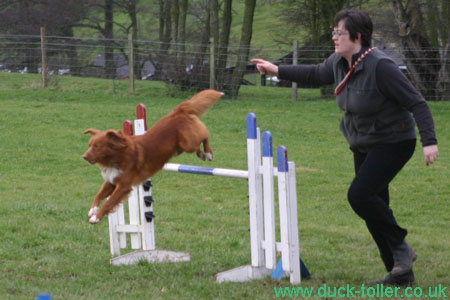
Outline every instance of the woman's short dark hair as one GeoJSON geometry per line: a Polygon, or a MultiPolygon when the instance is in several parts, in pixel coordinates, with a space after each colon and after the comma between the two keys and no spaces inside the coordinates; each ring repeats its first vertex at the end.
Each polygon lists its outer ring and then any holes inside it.
{"type": "Polygon", "coordinates": [[[371,19],[368,14],[358,10],[353,9],[349,10],[345,9],[337,13],[334,19],[334,27],[337,27],[340,21],[344,21],[345,28],[349,31],[350,39],[353,41],[358,38],[357,33],[359,32],[361,35],[361,43],[363,47],[370,47],[371,43],[373,29],[373,25],[371,19]]]}

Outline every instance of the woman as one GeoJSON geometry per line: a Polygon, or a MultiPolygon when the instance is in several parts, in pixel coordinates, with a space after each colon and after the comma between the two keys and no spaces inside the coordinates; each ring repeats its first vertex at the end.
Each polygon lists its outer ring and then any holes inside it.
{"type": "Polygon", "coordinates": [[[428,165],[436,160],[439,154],[432,115],[426,102],[420,94],[400,71],[393,61],[377,48],[371,48],[372,22],[368,15],[358,10],[342,10],[335,16],[332,36],[335,46],[335,52],[321,64],[315,65],[278,66],[261,59],[253,59],[260,73],[275,76],[280,78],[314,86],[336,83],[337,104],[345,112],[340,127],[349,144],[354,156],[355,171],[356,175],[348,191],[348,200],[352,208],[365,222],[380,251],[381,257],[389,274],[384,278],[371,283],[375,284],[412,285],[415,281],[413,270],[413,262],[418,256],[405,240],[408,231],[398,225],[389,206],[389,194],[388,185],[412,156],[416,145],[415,123],[418,125],[426,163],[428,165]]]}

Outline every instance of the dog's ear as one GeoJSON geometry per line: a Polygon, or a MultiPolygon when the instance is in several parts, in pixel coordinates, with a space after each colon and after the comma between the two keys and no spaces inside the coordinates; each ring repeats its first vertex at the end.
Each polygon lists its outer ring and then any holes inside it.
{"type": "Polygon", "coordinates": [[[108,139],[108,146],[113,149],[116,150],[122,150],[128,147],[127,142],[125,135],[122,131],[108,130],[110,131],[107,131],[106,135],[108,139]]]}
{"type": "Polygon", "coordinates": [[[93,135],[95,135],[99,133],[100,131],[96,129],[91,128],[86,130],[85,129],[84,134],[88,134],[89,133],[93,135]]]}

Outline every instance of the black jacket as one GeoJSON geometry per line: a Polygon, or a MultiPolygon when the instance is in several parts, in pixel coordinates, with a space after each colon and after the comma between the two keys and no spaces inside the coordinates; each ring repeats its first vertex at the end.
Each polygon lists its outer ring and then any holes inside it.
{"type": "MultiPolygon", "coordinates": [[[[375,49],[359,63],[344,89],[337,97],[338,106],[345,112],[341,124],[341,130],[352,148],[365,153],[377,144],[398,142],[416,137],[415,126],[415,120],[419,128],[423,146],[437,144],[432,116],[429,108],[425,100],[400,71],[392,60],[381,51],[375,49]]],[[[346,59],[336,54],[333,54],[322,63],[315,65],[279,66],[278,78],[294,81],[312,86],[318,86],[332,83],[339,84],[350,69],[346,59]]],[[[353,56],[353,64],[366,49],[365,47],[361,52],[353,56]]]]}

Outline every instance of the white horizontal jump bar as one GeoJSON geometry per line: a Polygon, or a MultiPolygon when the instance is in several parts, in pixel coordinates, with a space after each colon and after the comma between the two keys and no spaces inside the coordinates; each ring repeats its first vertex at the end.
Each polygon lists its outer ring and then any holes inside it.
{"type": "Polygon", "coordinates": [[[163,170],[168,171],[184,173],[188,173],[206,175],[237,178],[248,179],[248,171],[246,170],[227,169],[219,168],[202,167],[200,166],[184,165],[178,164],[168,163],[164,165],[163,170]]]}

